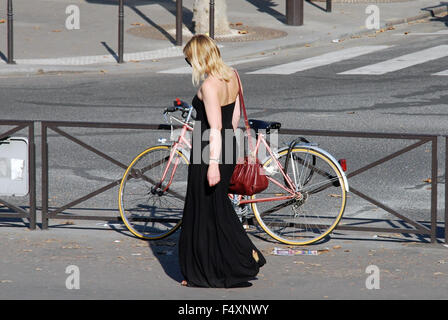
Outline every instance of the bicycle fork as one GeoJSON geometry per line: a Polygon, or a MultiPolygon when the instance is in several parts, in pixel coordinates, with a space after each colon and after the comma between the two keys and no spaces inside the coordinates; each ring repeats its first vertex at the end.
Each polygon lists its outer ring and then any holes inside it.
{"type": "Polygon", "coordinates": [[[151,192],[152,194],[156,194],[160,196],[164,194],[169,188],[171,184],[178,165],[180,160],[180,156],[177,156],[174,161],[174,166],[171,172],[168,183],[166,185],[162,190],[161,188],[162,184],[165,179],[166,179],[168,171],[170,167],[177,150],[177,141],[173,146],[170,151],[170,155],[168,161],[161,178],[159,182],[153,187],[151,188],[151,192]]]}
{"type": "Polygon", "coordinates": [[[170,155],[168,161],[161,178],[159,182],[151,189],[151,194],[158,194],[160,197],[164,192],[168,191],[169,187],[171,184],[178,165],[180,160],[180,156],[178,155],[175,160],[174,166],[171,172],[169,180],[167,184],[163,190],[158,189],[162,186],[162,184],[166,177],[170,166],[172,162],[178,148],[179,144],[185,143],[191,150],[191,146],[192,147],[189,141],[185,137],[185,135],[188,130],[192,131],[194,129],[190,126],[184,124],[180,134],[177,141],[174,142],[170,151],[170,155]]]}

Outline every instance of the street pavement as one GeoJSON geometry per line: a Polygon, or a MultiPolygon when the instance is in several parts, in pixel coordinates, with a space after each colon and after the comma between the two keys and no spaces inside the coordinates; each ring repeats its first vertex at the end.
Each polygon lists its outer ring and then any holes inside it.
{"type": "MultiPolygon", "coordinates": [[[[337,230],[324,242],[307,248],[322,251],[318,256],[279,256],[272,254],[273,247],[287,247],[271,240],[259,230],[249,229],[250,236],[268,259],[253,287],[233,289],[208,289],[184,288],[179,285],[181,278],[177,263],[177,234],[157,242],[146,242],[135,239],[119,223],[98,221],[81,221],[70,219],[70,213],[117,215],[115,189],[67,212],[66,219],[50,221],[50,230],[29,231],[19,219],[0,219],[0,299],[292,299],[446,299],[448,273],[443,221],[445,168],[443,150],[439,149],[437,243],[431,244],[428,237],[409,234],[358,232],[337,230]],[[67,289],[67,280],[71,274],[69,266],[77,266],[80,273],[80,288],[67,289]]],[[[409,133],[446,134],[447,76],[447,55],[446,16],[435,17],[360,34],[352,25],[331,34],[320,32],[315,41],[310,37],[289,44],[276,39],[247,44],[221,42],[224,58],[240,71],[245,88],[249,117],[279,121],[287,128],[409,133]]],[[[60,120],[141,123],[163,123],[161,112],[176,96],[188,100],[195,94],[182,57],[173,56],[118,65],[113,62],[79,66],[65,65],[0,65],[1,119],[60,120]]],[[[424,145],[417,150],[350,181],[352,185],[395,208],[403,210],[407,216],[429,226],[430,189],[427,180],[430,175],[430,146],[424,145]]],[[[121,177],[122,169],[100,160],[50,131],[50,207],[54,208],[121,177]]],[[[141,149],[154,143],[161,133],[82,129],[72,131],[81,139],[98,147],[115,158],[126,163],[141,149]]],[[[350,171],[405,146],[397,141],[312,138],[337,157],[347,157],[350,171]]],[[[368,218],[387,219],[390,215],[351,194],[343,222],[365,224],[368,218]]],[[[268,15],[265,26],[280,29],[281,17],[255,10],[253,24],[261,14],[268,15]]],[[[62,51],[57,55],[17,55],[17,59],[40,59],[73,56],[62,51]]],[[[333,13],[327,14],[306,3],[306,7],[328,17],[347,4],[334,4],[333,13]]],[[[363,13],[366,5],[355,4],[362,23],[367,15],[363,13]]],[[[40,126],[36,122],[37,154],[40,154],[40,126]]],[[[391,19],[404,18],[395,10],[385,10],[391,19]]],[[[80,54],[90,56],[102,53],[93,48],[80,54]]],[[[401,221],[395,221],[387,227],[408,226],[401,221]]],[[[38,181],[40,186],[40,157],[37,157],[38,181]]],[[[167,48],[167,41],[161,41],[159,49],[167,48]]],[[[407,7],[405,3],[385,3],[407,7]]],[[[134,47],[135,53],[146,48],[134,47]]],[[[425,2],[425,6],[438,5],[425,2]]]]}
{"type": "Polygon", "coordinates": [[[147,242],[132,238],[119,224],[77,222],[73,225],[61,223],[48,231],[31,231],[15,226],[1,228],[0,299],[43,299],[47,300],[76,299],[98,299],[205,300],[250,300],[369,299],[446,299],[448,286],[446,279],[448,272],[447,248],[440,244],[421,243],[397,234],[376,234],[335,232],[330,241],[309,248],[323,252],[318,255],[279,256],[272,254],[274,247],[286,248],[286,246],[264,239],[258,232],[250,231],[250,237],[266,257],[267,263],[249,288],[218,289],[188,288],[180,286],[181,276],[177,260],[177,234],[163,240],[147,242]],[[79,274],[79,286],[75,287],[70,277],[74,273],[70,266],[77,266],[79,274]],[[371,276],[379,275],[374,281],[371,276]]]}
{"type": "MultiPolygon", "coordinates": [[[[0,74],[24,73],[29,75],[44,71],[86,71],[99,70],[115,71],[147,69],[164,63],[165,58],[182,56],[181,46],[176,46],[171,32],[175,25],[175,1],[125,1],[125,64],[120,65],[116,64],[118,48],[118,10],[116,1],[108,0],[41,0],[37,8],[25,0],[14,0],[14,59],[18,65],[7,65],[0,62],[0,74]],[[66,29],[66,22],[72,11],[65,12],[70,5],[75,5],[79,10],[79,29],[71,30],[66,29]]],[[[374,4],[378,9],[378,29],[368,29],[371,14],[367,6],[371,3],[359,2],[334,2],[331,14],[325,11],[325,2],[304,2],[304,26],[290,26],[285,24],[285,1],[253,1],[227,0],[229,21],[234,27],[248,33],[231,37],[232,41],[219,41],[228,60],[240,60],[252,55],[292,47],[308,46],[318,41],[327,41],[338,40],[361,34],[372,33],[398,23],[415,21],[436,13],[446,12],[446,5],[435,0],[389,1],[374,4]]],[[[192,0],[183,1],[184,14],[183,18],[186,40],[191,32],[192,0]]],[[[5,61],[7,53],[6,40],[0,43],[0,50],[5,61]]],[[[7,22],[0,24],[0,33],[6,37],[7,22]]],[[[6,19],[6,8],[2,8],[0,18],[6,19]]]]}

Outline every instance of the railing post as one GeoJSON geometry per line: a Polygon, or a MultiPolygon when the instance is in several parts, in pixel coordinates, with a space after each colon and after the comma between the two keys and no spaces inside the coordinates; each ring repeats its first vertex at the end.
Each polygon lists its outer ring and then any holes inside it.
{"type": "Polygon", "coordinates": [[[331,12],[332,10],[332,0],[326,0],[326,12],[331,12]]]}
{"type": "Polygon", "coordinates": [[[431,145],[432,149],[431,180],[431,241],[432,243],[436,242],[437,234],[437,195],[438,197],[437,190],[437,175],[438,171],[437,144],[437,137],[433,137],[431,145]]]}
{"type": "Polygon", "coordinates": [[[182,0],[176,0],[176,45],[178,46],[182,46],[182,25],[183,21],[182,12],[182,0]]]}
{"type": "Polygon", "coordinates": [[[215,4],[214,0],[210,0],[209,18],[209,35],[213,40],[214,38],[215,29],[214,31],[215,10],[215,4]]]}
{"type": "Polygon", "coordinates": [[[444,226],[445,230],[445,244],[448,244],[448,207],[447,203],[448,199],[448,180],[447,176],[448,164],[448,136],[445,136],[445,199],[444,203],[445,209],[444,226]]]}
{"type": "Polygon", "coordinates": [[[119,12],[118,16],[119,20],[118,27],[118,63],[123,63],[124,47],[124,43],[123,45],[124,39],[124,0],[119,0],[119,12]]]}
{"type": "Polygon", "coordinates": [[[30,192],[29,196],[30,210],[29,212],[30,216],[30,229],[35,231],[36,227],[36,176],[35,163],[36,159],[35,154],[35,149],[34,122],[30,122],[28,128],[28,134],[29,142],[28,140],[29,145],[28,146],[29,150],[28,154],[29,172],[29,186],[30,192]]]}
{"type": "Polygon", "coordinates": [[[47,128],[46,124],[42,121],[41,128],[41,136],[42,142],[41,140],[42,166],[42,196],[41,194],[42,200],[42,207],[41,211],[42,215],[42,229],[48,229],[48,153],[47,132],[47,128]]]}
{"type": "Polygon", "coordinates": [[[8,0],[7,3],[7,44],[8,48],[7,49],[8,53],[7,62],[9,64],[15,64],[13,54],[13,13],[12,0],[8,0]]]}
{"type": "Polygon", "coordinates": [[[290,25],[299,26],[303,25],[303,5],[304,1],[302,0],[286,0],[286,24],[290,25]]]}

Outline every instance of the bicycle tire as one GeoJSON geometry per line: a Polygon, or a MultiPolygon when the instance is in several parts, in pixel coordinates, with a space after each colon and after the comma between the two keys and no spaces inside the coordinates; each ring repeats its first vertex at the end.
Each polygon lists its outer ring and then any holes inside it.
{"type": "Polygon", "coordinates": [[[128,230],[139,239],[154,240],[165,238],[175,232],[181,226],[186,190],[189,160],[179,149],[176,152],[165,179],[161,186],[157,185],[161,178],[171,151],[171,146],[165,145],[157,145],[147,149],[135,157],[126,170],[121,181],[119,191],[119,208],[121,217],[128,230]],[[170,178],[170,174],[174,168],[175,159],[180,159],[168,191],[162,192],[170,178]]]}
{"type": "MultiPolygon", "coordinates": [[[[294,160],[294,165],[301,170],[294,180],[294,170],[290,164],[287,174],[291,177],[294,184],[302,195],[301,199],[284,200],[279,206],[278,201],[260,202],[252,202],[251,206],[260,227],[270,236],[280,242],[291,245],[306,245],[318,242],[332,232],[342,218],[345,209],[347,196],[345,183],[342,173],[334,162],[324,154],[314,149],[299,146],[292,149],[290,155],[294,160]],[[306,179],[306,184],[301,186],[300,177],[306,179]],[[313,161],[314,165],[308,162],[313,161]]],[[[270,181],[269,188],[259,194],[253,195],[250,199],[254,199],[278,195],[287,195],[283,190],[270,181]]],[[[276,165],[271,156],[263,164],[266,172],[278,181],[283,181],[280,169],[275,170],[276,165]]],[[[284,150],[279,153],[279,162],[283,165],[289,150],[284,150]]]]}

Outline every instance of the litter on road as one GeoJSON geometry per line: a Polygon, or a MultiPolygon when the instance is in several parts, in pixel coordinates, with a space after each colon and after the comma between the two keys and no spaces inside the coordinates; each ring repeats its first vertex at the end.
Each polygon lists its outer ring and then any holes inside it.
{"type": "Polygon", "coordinates": [[[312,256],[318,255],[322,253],[330,251],[328,249],[318,250],[300,249],[282,248],[274,247],[270,254],[284,256],[306,255],[314,255],[312,256]]]}

